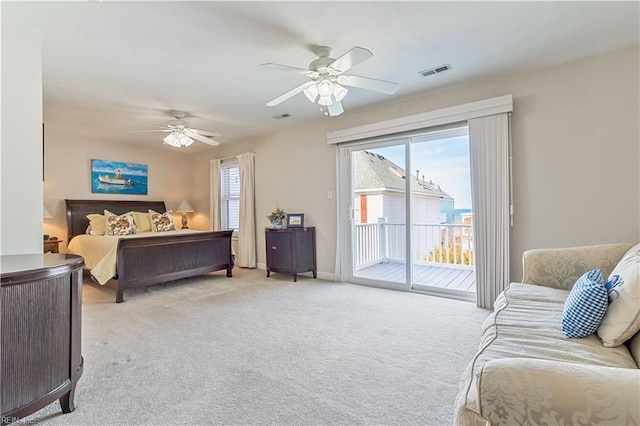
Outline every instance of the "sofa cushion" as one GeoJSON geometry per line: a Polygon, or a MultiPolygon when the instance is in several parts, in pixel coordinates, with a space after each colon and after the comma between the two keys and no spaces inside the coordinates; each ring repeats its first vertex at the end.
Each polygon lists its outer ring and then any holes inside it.
{"type": "Polygon", "coordinates": [[[594,366],[585,364],[567,363],[535,359],[514,359],[504,358],[486,362],[479,385],[480,404],[483,416],[482,426],[543,425],[588,425],[609,426],[638,425],[640,421],[640,391],[640,370],[594,366]]]}
{"type": "Polygon", "coordinates": [[[630,249],[623,257],[614,269],[608,279],[607,286],[609,297],[609,306],[597,331],[605,347],[612,347],[621,345],[640,330],[640,243],[630,249]]]}
{"type": "Polygon", "coordinates": [[[633,338],[628,341],[628,343],[629,349],[634,359],[638,365],[639,369],[640,367],[640,332],[638,332],[633,338]]]}
{"type": "Polygon", "coordinates": [[[477,401],[477,379],[486,363],[492,360],[510,358],[538,359],[557,362],[560,369],[566,363],[570,363],[609,367],[638,368],[629,351],[624,345],[614,348],[604,347],[597,335],[592,334],[584,338],[567,340],[562,334],[561,321],[564,303],[570,291],[528,284],[512,283],[498,298],[495,303],[495,311],[483,322],[483,333],[479,351],[464,373],[456,405],[480,414],[477,401]]]}
{"type": "Polygon", "coordinates": [[[604,286],[602,273],[598,270],[594,269],[582,275],[577,281],[571,290],[564,304],[562,319],[562,331],[564,336],[568,338],[580,338],[595,333],[607,309],[608,303],[608,297],[607,292],[604,286]]]}

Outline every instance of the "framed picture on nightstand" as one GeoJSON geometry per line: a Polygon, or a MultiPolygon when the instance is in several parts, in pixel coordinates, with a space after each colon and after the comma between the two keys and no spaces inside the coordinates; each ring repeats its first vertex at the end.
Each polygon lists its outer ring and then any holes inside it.
{"type": "Polygon", "coordinates": [[[300,228],[304,227],[304,214],[296,213],[292,213],[287,215],[287,228],[300,228]]]}

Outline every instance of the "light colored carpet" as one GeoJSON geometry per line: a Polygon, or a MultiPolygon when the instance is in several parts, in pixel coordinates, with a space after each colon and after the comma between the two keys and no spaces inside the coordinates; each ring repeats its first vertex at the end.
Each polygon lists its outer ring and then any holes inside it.
{"type": "Polygon", "coordinates": [[[468,302],[302,277],[294,284],[287,275],[275,274],[267,279],[264,271],[235,269],[233,278],[225,278],[224,272],[126,292],[124,304],[114,304],[114,290],[87,283],[83,287],[83,353],[86,368],[76,390],[76,411],[62,415],[57,402],[26,419],[52,425],[145,424],[239,424],[318,425],[356,424],[399,425],[451,425],[454,400],[461,372],[478,346],[481,323],[489,313],[468,302]]]}

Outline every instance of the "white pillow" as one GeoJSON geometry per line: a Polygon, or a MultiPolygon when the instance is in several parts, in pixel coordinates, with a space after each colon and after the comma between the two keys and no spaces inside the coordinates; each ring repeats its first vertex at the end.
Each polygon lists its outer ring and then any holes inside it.
{"type": "Polygon", "coordinates": [[[615,267],[608,279],[606,286],[609,297],[609,305],[597,332],[606,347],[614,347],[620,345],[630,338],[640,330],[640,243],[629,250],[615,267]]]}

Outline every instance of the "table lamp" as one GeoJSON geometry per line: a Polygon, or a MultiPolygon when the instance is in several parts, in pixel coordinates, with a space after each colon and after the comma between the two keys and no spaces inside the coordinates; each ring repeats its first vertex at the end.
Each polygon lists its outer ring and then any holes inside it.
{"type": "Polygon", "coordinates": [[[194,212],[194,210],[190,204],[185,200],[183,200],[179,205],[176,211],[177,213],[181,213],[182,215],[182,229],[188,229],[187,223],[187,219],[186,214],[189,213],[194,212]]]}

